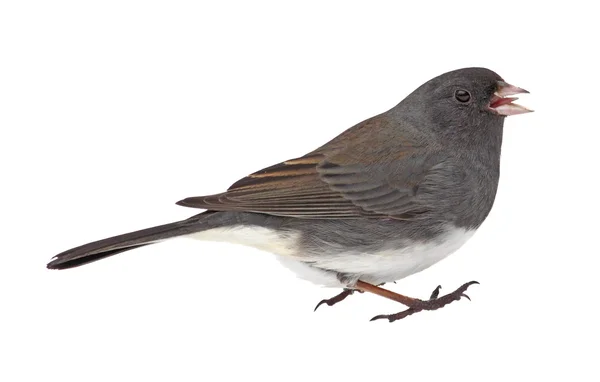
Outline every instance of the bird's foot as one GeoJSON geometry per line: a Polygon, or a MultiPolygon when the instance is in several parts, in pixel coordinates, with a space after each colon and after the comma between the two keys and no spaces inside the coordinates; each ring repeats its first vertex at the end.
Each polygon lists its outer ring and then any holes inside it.
{"type": "Polygon", "coordinates": [[[408,303],[409,309],[395,314],[385,315],[379,315],[372,318],[371,321],[382,319],[386,319],[390,322],[396,321],[418,312],[425,310],[437,310],[455,301],[457,301],[464,297],[470,300],[469,296],[465,293],[469,286],[476,284],[480,284],[476,281],[473,281],[466,283],[453,292],[438,298],[441,286],[436,287],[432,293],[429,300],[413,299],[409,305],[408,303]]]}

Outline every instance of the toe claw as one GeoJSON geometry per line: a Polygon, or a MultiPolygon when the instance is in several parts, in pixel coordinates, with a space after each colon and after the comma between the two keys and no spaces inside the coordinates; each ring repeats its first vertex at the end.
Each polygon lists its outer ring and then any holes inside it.
{"type": "Polygon", "coordinates": [[[464,297],[468,299],[470,301],[471,301],[470,297],[464,293],[462,293],[461,292],[460,297],[464,297]]]}
{"type": "Polygon", "coordinates": [[[373,321],[385,318],[389,318],[388,317],[387,315],[377,315],[370,319],[370,321],[373,321]]]}
{"type": "Polygon", "coordinates": [[[316,306],[313,311],[314,313],[322,304],[327,303],[328,300],[324,299],[325,300],[320,301],[316,306]]]}
{"type": "Polygon", "coordinates": [[[441,288],[442,288],[441,285],[438,285],[431,294],[430,298],[428,299],[432,300],[437,299],[439,295],[441,288]]]}

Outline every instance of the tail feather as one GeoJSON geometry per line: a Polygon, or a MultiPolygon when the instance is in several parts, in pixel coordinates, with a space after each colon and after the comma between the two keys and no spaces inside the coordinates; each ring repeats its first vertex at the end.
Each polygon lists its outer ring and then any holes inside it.
{"type": "Polygon", "coordinates": [[[89,243],[81,246],[70,249],[55,256],[47,265],[47,269],[66,269],[75,267],[90,263],[122,252],[141,247],[171,238],[201,231],[207,228],[200,217],[207,214],[205,213],[193,217],[189,219],[132,232],[89,243]]]}

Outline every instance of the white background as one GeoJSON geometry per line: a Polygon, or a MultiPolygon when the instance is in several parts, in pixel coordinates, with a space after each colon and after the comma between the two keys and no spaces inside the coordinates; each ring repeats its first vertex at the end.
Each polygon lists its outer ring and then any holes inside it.
{"type": "Polygon", "coordinates": [[[564,3],[452,1],[440,5],[392,2],[298,2],[295,6],[272,2],[94,1],[3,1],[0,10],[1,243],[0,258],[0,381],[160,381],[283,380],[398,381],[443,380],[477,381],[538,380],[554,377],[564,380],[598,380],[598,217],[598,104],[597,13],[577,0],[564,3]],[[196,212],[173,204],[184,197],[219,192],[247,173],[308,152],[357,122],[392,107],[421,83],[446,71],[468,66],[485,66],[532,93],[520,101],[537,112],[508,118],[505,125],[501,184],[493,212],[477,234],[459,252],[426,271],[389,286],[394,291],[425,298],[438,283],[447,292],[472,279],[482,282],[469,290],[473,301],[462,301],[435,312],[422,313],[392,324],[368,321],[374,314],[398,312],[402,306],[372,295],[356,295],[334,307],[311,312],[317,302],[338,292],[300,281],[265,252],[232,245],[178,240],[134,251],[83,267],[63,272],[45,270],[45,264],[55,253],[96,239],[188,217],[196,212]]]}

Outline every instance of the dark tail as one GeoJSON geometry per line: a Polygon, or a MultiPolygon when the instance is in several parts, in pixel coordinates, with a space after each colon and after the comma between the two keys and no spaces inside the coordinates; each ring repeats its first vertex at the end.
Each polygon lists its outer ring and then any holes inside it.
{"type": "Polygon", "coordinates": [[[166,239],[202,231],[210,227],[203,223],[206,219],[203,218],[210,215],[209,213],[204,213],[185,220],[167,224],[120,235],[105,239],[93,242],[68,250],[57,255],[47,265],[47,269],[66,269],[76,267],[108,257],[122,252],[152,244],[166,239]]]}

